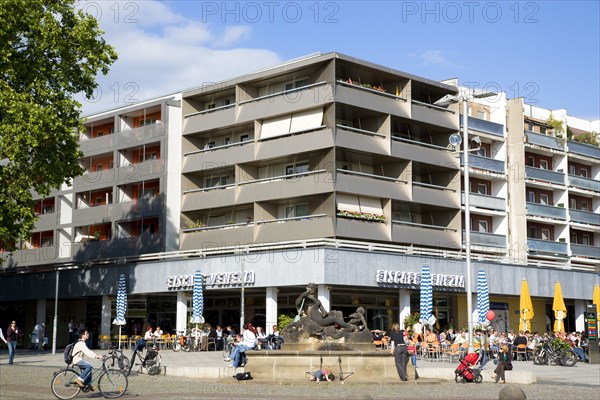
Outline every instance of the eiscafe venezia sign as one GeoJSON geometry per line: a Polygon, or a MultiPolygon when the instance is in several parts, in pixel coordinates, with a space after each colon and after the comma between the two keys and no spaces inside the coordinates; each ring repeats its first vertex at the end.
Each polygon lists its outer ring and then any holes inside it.
{"type": "MultiPolygon", "coordinates": [[[[376,283],[392,284],[420,285],[421,278],[420,273],[403,271],[387,270],[377,270],[376,275],[376,283]]],[[[432,286],[446,287],[451,288],[465,288],[464,276],[454,275],[432,274],[432,286]]]]}
{"type": "MultiPolygon", "coordinates": [[[[207,286],[234,286],[241,285],[242,281],[241,278],[242,274],[240,270],[237,272],[221,272],[204,275],[204,284],[207,286]]],[[[166,277],[166,285],[168,290],[177,290],[193,288],[194,284],[194,275],[174,275],[166,277]]],[[[255,271],[244,271],[244,285],[251,285],[255,283],[255,271]]]]}

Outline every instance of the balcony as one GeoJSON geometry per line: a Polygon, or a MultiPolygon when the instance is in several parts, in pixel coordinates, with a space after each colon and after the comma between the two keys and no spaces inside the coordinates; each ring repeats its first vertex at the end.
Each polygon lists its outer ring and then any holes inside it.
{"type": "Polygon", "coordinates": [[[155,214],[154,211],[162,209],[163,205],[163,195],[157,195],[152,197],[135,199],[112,204],[111,215],[118,219],[126,217],[130,218],[135,215],[136,217],[141,216],[146,216],[146,214],[151,213],[155,214]]]}
{"type": "Polygon", "coordinates": [[[559,151],[564,151],[564,145],[562,140],[553,136],[550,136],[529,131],[525,131],[526,139],[527,143],[540,146],[559,151]]]}
{"type": "Polygon", "coordinates": [[[119,149],[126,148],[134,146],[138,146],[151,139],[165,135],[166,131],[166,124],[162,122],[158,122],[154,124],[151,124],[136,128],[121,131],[116,133],[117,143],[116,143],[119,149]]]}
{"type": "MultiPolygon", "coordinates": [[[[471,207],[475,207],[485,209],[504,211],[506,211],[506,199],[498,197],[491,196],[474,193],[470,193],[469,201],[471,207]]],[[[461,192],[461,205],[465,204],[464,192],[461,192]]]]}
{"type": "Polygon", "coordinates": [[[359,219],[353,219],[341,217],[337,217],[337,225],[335,233],[335,237],[342,237],[356,239],[361,239],[373,241],[390,241],[389,225],[378,221],[371,221],[359,219]]]}
{"type": "Polygon", "coordinates": [[[72,214],[73,220],[80,224],[84,224],[91,223],[96,221],[105,220],[109,220],[112,210],[112,204],[104,204],[106,205],[91,206],[91,207],[75,209],[72,214]]]}
{"type": "MultiPolygon", "coordinates": [[[[485,120],[473,117],[468,117],[468,126],[469,130],[473,130],[492,135],[497,136],[502,138],[504,135],[504,125],[485,120]]],[[[462,128],[462,115],[458,118],[460,118],[460,125],[462,128]]]]}
{"type": "Polygon", "coordinates": [[[337,81],[335,88],[335,101],[358,107],[365,107],[382,113],[395,115],[407,118],[410,118],[410,107],[405,99],[392,94],[356,85],[343,81],[337,81]]]}
{"type": "MultiPolygon", "coordinates": [[[[491,158],[484,157],[476,155],[470,154],[469,157],[469,164],[470,168],[484,170],[494,172],[498,174],[505,174],[505,165],[504,161],[491,158]]],[[[460,160],[461,166],[464,166],[464,154],[460,153],[460,160]]]]}
{"type": "Polygon", "coordinates": [[[341,169],[337,169],[335,184],[335,188],[337,191],[382,198],[389,198],[406,201],[410,201],[411,197],[410,188],[406,181],[396,178],[341,169]]]}
{"type": "Polygon", "coordinates": [[[139,236],[115,239],[73,243],[73,261],[80,261],[95,260],[99,259],[130,256],[149,253],[155,253],[164,251],[163,240],[161,234],[143,234],[139,236]]]}
{"type": "Polygon", "coordinates": [[[223,107],[220,107],[189,114],[184,117],[183,131],[183,135],[185,135],[212,130],[225,126],[231,125],[236,122],[236,111],[235,104],[231,104],[223,107]]]}
{"type": "Polygon", "coordinates": [[[291,153],[290,149],[293,149],[292,153],[299,153],[312,152],[333,147],[334,145],[333,133],[332,129],[323,126],[318,128],[312,128],[307,130],[294,132],[285,135],[273,137],[266,140],[257,140],[255,159],[266,159],[283,157],[287,156],[291,153]]]}
{"type": "Polygon", "coordinates": [[[134,164],[125,165],[117,169],[118,179],[118,183],[128,183],[151,179],[155,177],[158,177],[165,172],[164,169],[165,161],[162,159],[156,159],[134,164]]]}
{"type": "Polygon", "coordinates": [[[569,152],[598,159],[600,159],[600,147],[595,146],[587,144],[576,142],[578,141],[568,141],[568,148],[569,152]]]}
{"type": "Polygon", "coordinates": [[[526,202],[526,206],[527,216],[531,216],[549,218],[553,219],[566,220],[566,209],[561,207],[545,205],[534,203],[526,202]]]}
{"type": "Polygon", "coordinates": [[[367,152],[381,154],[388,154],[389,150],[389,141],[386,136],[380,133],[337,124],[336,129],[335,141],[337,146],[364,151],[367,152]]]}
{"type": "Polygon", "coordinates": [[[567,186],[581,189],[590,190],[596,192],[600,192],[600,181],[592,179],[579,176],[568,175],[567,180],[569,185],[567,186]]]}
{"type": "Polygon", "coordinates": [[[566,256],[568,253],[568,245],[564,242],[558,242],[547,240],[535,239],[527,238],[527,244],[529,253],[537,254],[544,253],[562,255],[566,256]]]}
{"type": "Polygon", "coordinates": [[[596,213],[578,210],[573,209],[569,209],[570,221],[578,223],[594,225],[600,225],[600,216],[596,213]]]}
{"type": "Polygon", "coordinates": [[[17,250],[12,253],[4,252],[0,253],[0,260],[4,266],[17,267],[25,267],[45,264],[68,260],[68,254],[65,256],[61,254],[61,249],[57,246],[50,246],[46,247],[43,247],[31,249],[17,250]]]}
{"type": "Polygon", "coordinates": [[[565,174],[561,172],[557,172],[549,170],[527,166],[526,165],[525,170],[526,179],[529,179],[548,182],[563,185],[565,184],[565,174]]]}
{"type": "Polygon", "coordinates": [[[395,136],[392,136],[392,154],[393,156],[408,160],[412,160],[424,163],[438,165],[443,165],[450,168],[456,165],[456,156],[446,147],[395,136]]]}
{"type": "Polygon", "coordinates": [[[92,139],[88,139],[80,140],[79,143],[80,150],[85,154],[90,154],[91,152],[99,150],[106,151],[106,149],[111,148],[117,143],[117,136],[118,135],[114,134],[107,135],[98,137],[92,139]]]}
{"type": "Polygon", "coordinates": [[[283,241],[309,239],[317,237],[334,237],[333,218],[324,214],[317,214],[315,215],[309,215],[298,217],[269,220],[257,221],[256,242],[260,243],[269,242],[278,242],[283,241]]]}
{"type": "Polygon", "coordinates": [[[204,188],[191,190],[187,190],[183,192],[183,199],[181,211],[186,212],[202,209],[215,208],[232,205],[234,205],[236,196],[235,185],[232,184],[208,188],[204,188]]]}
{"type": "Polygon", "coordinates": [[[457,230],[443,226],[431,225],[399,221],[392,221],[392,241],[402,243],[409,243],[409,244],[447,248],[452,248],[456,249],[460,247],[461,243],[460,236],[457,230]]]}
{"type": "Polygon", "coordinates": [[[571,246],[571,251],[573,256],[577,256],[593,258],[598,258],[598,254],[600,254],[600,248],[598,247],[586,245],[579,244],[575,244],[571,243],[570,248],[571,246]]]}
{"type": "Polygon", "coordinates": [[[35,223],[35,229],[38,230],[45,228],[50,228],[54,229],[56,227],[58,220],[58,213],[53,212],[51,213],[37,215],[38,219],[35,223]]]}
{"type": "MultiPolygon", "coordinates": [[[[496,234],[483,232],[471,231],[470,234],[470,240],[472,245],[480,246],[506,248],[507,244],[507,239],[506,235],[496,234]]],[[[463,243],[466,243],[466,233],[463,229],[462,233],[462,237],[463,243]]]]}
{"type": "Polygon", "coordinates": [[[255,145],[254,141],[244,141],[215,147],[208,149],[199,150],[184,154],[182,173],[186,173],[224,167],[254,160],[255,145]]]}
{"type": "Polygon", "coordinates": [[[426,204],[457,209],[460,208],[458,197],[456,194],[456,189],[449,187],[418,182],[413,182],[412,187],[413,191],[412,196],[412,201],[416,203],[426,204]]]}
{"type": "Polygon", "coordinates": [[[429,124],[441,126],[458,131],[458,119],[454,112],[448,109],[431,104],[422,102],[415,100],[411,100],[411,119],[429,124]]]}
{"type": "Polygon", "coordinates": [[[232,246],[236,245],[254,243],[254,224],[234,224],[229,225],[188,229],[182,229],[180,250],[206,249],[213,247],[232,246]]]}

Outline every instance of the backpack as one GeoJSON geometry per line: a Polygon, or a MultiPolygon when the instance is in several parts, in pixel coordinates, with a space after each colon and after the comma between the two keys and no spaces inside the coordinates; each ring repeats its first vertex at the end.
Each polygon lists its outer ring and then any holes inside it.
{"type": "Polygon", "coordinates": [[[239,381],[240,380],[251,380],[253,379],[250,372],[245,372],[243,373],[237,373],[236,375],[232,376],[239,381]]]}
{"type": "Polygon", "coordinates": [[[68,365],[69,365],[73,362],[74,354],[73,356],[73,351],[74,347],[77,342],[74,342],[69,344],[65,347],[63,355],[64,355],[64,362],[68,365]]]}

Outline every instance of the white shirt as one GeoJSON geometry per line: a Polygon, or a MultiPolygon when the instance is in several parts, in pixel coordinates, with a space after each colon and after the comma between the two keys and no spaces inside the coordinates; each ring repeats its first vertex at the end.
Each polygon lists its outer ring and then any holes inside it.
{"type": "Polygon", "coordinates": [[[152,340],[153,338],[153,336],[152,331],[148,330],[148,332],[147,330],[144,336],[144,339],[148,341],[148,340],[152,340]]]}
{"type": "Polygon", "coordinates": [[[245,330],[242,336],[242,340],[241,343],[249,348],[254,348],[256,345],[256,340],[257,342],[256,336],[251,330],[247,329],[248,330],[245,330]]]}

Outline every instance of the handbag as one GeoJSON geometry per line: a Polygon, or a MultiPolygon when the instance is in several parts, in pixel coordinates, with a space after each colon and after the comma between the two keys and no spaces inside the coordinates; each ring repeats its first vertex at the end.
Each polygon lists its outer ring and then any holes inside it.
{"type": "Polygon", "coordinates": [[[298,322],[301,318],[301,313],[303,308],[304,300],[305,300],[303,297],[302,301],[301,306],[298,311],[298,313],[295,317],[293,321],[294,322],[298,322]]]}
{"type": "Polygon", "coordinates": [[[407,346],[407,351],[409,353],[407,354],[411,356],[416,354],[416,346],[409,346],[411,345],[407,346]]]}

